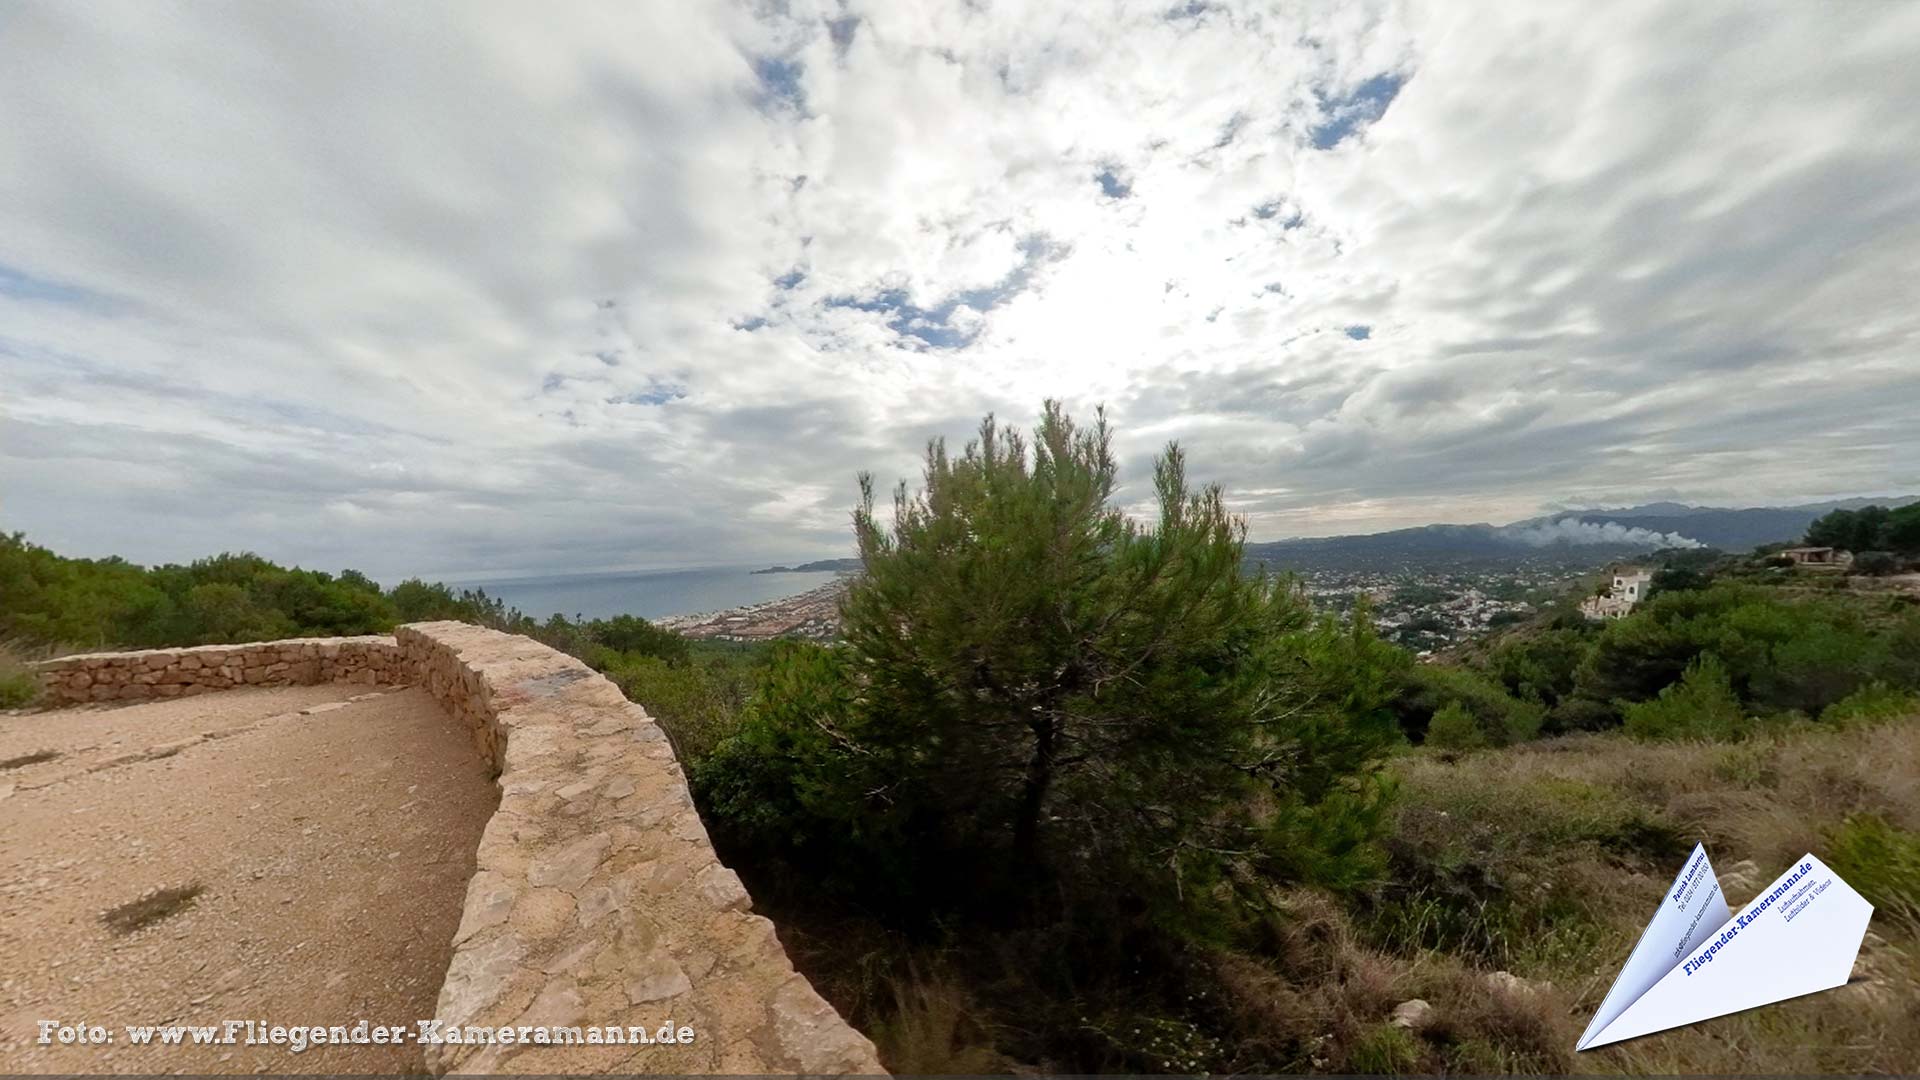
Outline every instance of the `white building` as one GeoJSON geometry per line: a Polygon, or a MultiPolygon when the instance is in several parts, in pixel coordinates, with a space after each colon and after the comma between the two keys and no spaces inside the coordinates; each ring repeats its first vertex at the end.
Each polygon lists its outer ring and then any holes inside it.
{"type": "Polygon", "coordinates": [[[1623,567],[1616,569],[1607,592],[1585,598],[1580,605],[1581,612],[1591,619],[1621,618],[1630,613],[1634,606],[1646,598],[1652,578],[1651,572],[1639,567],[1623,567]]]}

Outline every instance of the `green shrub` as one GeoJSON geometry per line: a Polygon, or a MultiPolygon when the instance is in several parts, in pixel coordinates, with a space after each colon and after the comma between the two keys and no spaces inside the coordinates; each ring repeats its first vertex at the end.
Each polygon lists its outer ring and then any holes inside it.
{"type": "Polygon", "coordinates": [[[1500,641],[1491,652],[1488,663],[1489,670],[1513,696],[1554,708],[1573,692],[1579,666],[1591,647],[1595,632],[1587,625],[1551,627],[1500,641]]]}
{"type": "Polygon", "coordinates": [[[1830,834],[1826,862],[1881,912],[1911,922],[1920,922],[1920,833],[1896,827],[1879,816],[1865,813],[1850,816],[1830,834]]]}
{"type": "Polygon", "coordinates": [[[1679,682],[1665,689],[1653,701],[1627,704],[1624,708],[1625,730],[1638,738],[1723,740],[1738,737],[1747,726],[1744,711],[1729,682],[1725,666],[1713,654],[1706,654],[1687,668],[1679,682]]]}
{"type": "Polygon", "coordinates": [[[657,658],[670,663],[684,663],[689,659],[690,647],[688,640],[680,634],[656,626],[647,620],[629,615],[621,615],[613,618],[592,620],[588,625],[589,633],[597,643],[621,653],[657,658]]]}
{"type": "Polygon", "coordinates": [[[683,662],[676,663],[655,655],[618,653],[599,645],[598,667],[614,680],[628,699],[640,705],[661,724],[675,747],[677,760],[688,770],[696,769],[723,740],[737,731],[763,664],[764,647],[750,652],[704,652],[696,657],[681,638],[683,662]]]}
{"type": "Polygon", "coordinates": [[[1906,718],[1920,714],[1920,694],[1894,688],[1882,683],[1873,683],[1856,691],[1825,709],[1820,715],[1821,721],[1842,724],[1859,724],[1906,718]]]}
{"type": "Polygon", "coordinates": [[[1418,664],[1407,667],[1392,707],[1408,736],[1422,737],[1438,712],[1452,704],[1466,711],[1481,730],[1486,745],[1506,745],[1531,739],[1539,733],[1547,712],[1538,702],[1516,698],[1499,682],[1471,668],[1446,664],[1418,664]]]}
{"type": "Polygon", "coordinates": [[[1420,1061],[1420,1046],[1414,1036],[1404,1029],[1387,1024],[1377,1024],[1362,1031],[1347,1050],[1346,1072],[1364,1075],[1401,1075],[1416,1071],[1420,1061]]]}
{"type": "Polygon", "coordinates": [[[1426,731],[1426,745],[1445,750],[1469,750],[1487,746],[1487,736],[1471,713],[1458,702],[1452,702],[1435,713],[1426,731]]]}
{"type": "Polygon", "coordinates": [[[36,702],[40,694],[39,681],[29,666],[9,649],[0,645],[0,709],[24,708],[36,702]]]}

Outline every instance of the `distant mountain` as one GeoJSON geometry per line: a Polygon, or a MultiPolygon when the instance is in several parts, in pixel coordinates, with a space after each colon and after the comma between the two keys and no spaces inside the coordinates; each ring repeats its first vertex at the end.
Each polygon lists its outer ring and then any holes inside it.
{"type": "Polygon", "coordinates": [[[862,566],[859,558],[841,558],[810,562],[792,566],[775,566],[753,571],[754,574],[790,573],[797,572],[834,572],[841,573],[857,571],[862,566]]]}
{"type": "Polygon", "coordinates": [[[1836,509],[1856,509],[1873,504],[1894,508],[1917,501],[1915,496],[1882,498],[1861,498],[1791,506],[1735,509],[1663,503],[1613,510],[1576,511],[1555,516],[1552,520],[1572,519],[1589,524],[1621,523],[1658,533],[1681,535],[1703,545],[1729,551],[1744,551],[1766,544],[1800,539],[1814,520],[1836,509]]]}
{"type": "Polygon", "coordinates": [[[1813,520],[1832,510],[1874,505],[1896,507],[1920,500],[1920,496],[1844,500],[1788,507],[1739,509],[1659,503],[1613,509],[1568,511],[1508,524],[1434,525],[1369,534],[1251,543],[1246,546],[1247,561],[1301,569],[1379,569],[1405,565],[1431,568],[1550,563],[1567,566],[1595,566],[1663,548],[1711,547],[1740,552],[1760,545],[1799,539],[1813,520]]]}

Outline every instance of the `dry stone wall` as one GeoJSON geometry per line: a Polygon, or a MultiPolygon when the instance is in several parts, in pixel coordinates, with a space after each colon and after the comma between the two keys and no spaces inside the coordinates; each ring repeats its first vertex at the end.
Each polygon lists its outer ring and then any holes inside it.
{"type": "Polygon", "coordinates": [[[240,686],[283,686],[331,682],[386,683],[409,681],[400,649],[394,637],[373,635],[140,651],[81,654],[54,659],[35,665],[48,706],[134,701],[193,695],[240,686]]]}
{"type": "Polygon", "coordinates": [[[451,621],[400,626],[395,635],[68,657],[42,665],[42,678],[54,702],[128,701],[242,686],[342,680],[423,685],[473,732],[476,747],[498,774],[501,802],[483,833],[435,1016],[447,1030],[477,1028],[692,1030],[691,1041],[653,1045],[429,1044],[426,1063],[437,1073],[577,1073],[882,1074],[874,1046],[842,1019],[792,966],[768,919],[754,914],[743,883],[715,855],[663,730],[605,678],[575,659],[531,640],[451,621]]]}
{"type": "Polygon", "coordinates": [[[402,626],[396,635],[409,664],[450,711],[473,724],[479,745],[498,768],[502,803],[483,835],[437,1016],[449,1025],[692,1027],[696,1037],[686,1046],[432,1047],[428,1062],[437,1072],[882,1073],[872,1043],[848,1026],[792,966],[767,919],[751,913],[748,892],[712,850],[664,731],[610,682],[575,659],[527,639],[453,622],[402,626]]]}

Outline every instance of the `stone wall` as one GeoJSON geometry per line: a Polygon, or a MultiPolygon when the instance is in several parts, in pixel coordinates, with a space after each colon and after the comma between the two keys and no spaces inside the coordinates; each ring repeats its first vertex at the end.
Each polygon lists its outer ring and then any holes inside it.
{"type": "Polygon", "coordinates": [[[742,883],[714,854],[665,734],[609,681],[577,660],[532,641],[458,623],[403,626],[396,635],[409,664],[451,712],[469,720],[500,773],[501,803],[482,838],[437,1016],[451,1025],[686,1025],[696,1032],[691,1046],[441,1047],[429,1051],[429,1065],[439,1072],[682,1072],[847,1074],[882,1072],[871,1042],[850,1028],[792,967],[768,920],[753,914],[742,883]]]}
{"type": "Polygon", "coordinates": [[[418,683],[472,728],[475,744],[497,773],[502,800],[483,833],[435,1017],[447,1026],[691,1028],[692,1041],[667,1045],[429,1045],[426,1063],[437,1073],[575,1073],[882,1074],[874,1046],[842,1019],[792,966],[768,919],[751,913],[748,892],[714,852],[663,730],[609,681],[574,659],[529,639],[450,621],[400,626],[393,638],[369,637],[68,657],[42,665],[43,677],[54,701],[126,701],[243,686],[339,680],[418,683]]]}
{"type": "Polygon", "coordinates": [[[141,651],[82,654],[58,658],[35,665],[49,707],[104,702],[125,702],[193,695],[245,685],[276,686],[330,682],[387,683],[411,681],[395,638],[386,636],[358,636],[141,651]]]}

